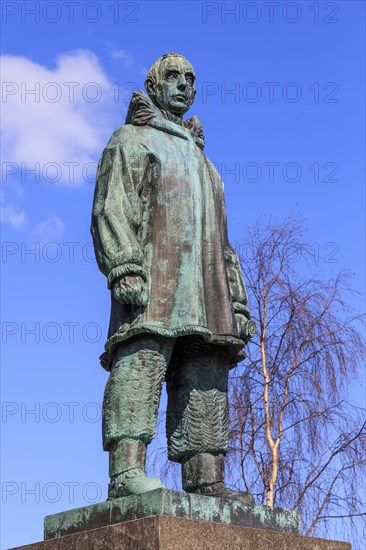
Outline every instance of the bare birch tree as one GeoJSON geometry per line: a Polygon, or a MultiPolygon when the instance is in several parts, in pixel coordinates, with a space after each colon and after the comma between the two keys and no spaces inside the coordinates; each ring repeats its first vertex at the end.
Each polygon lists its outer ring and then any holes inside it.
{"type": "Polygon", "coordinates": [[[359,373],[366,352],[358,324],[363,319],[354,310],[355,292],[350,285],[351,275],[344,271],[326,278],[314,273],[314,247],[303,241],[301,221],[288,218],[283,224],[260,222],[246,233],[245,240],[237,245],[249,296],[250,308],[258,328],[257,338],[248,346],[246,360],[233,373],[230,384],[231,424],[229,456],[227,462],[230,469],[230,480],[233,486],[251,492],[258,503],[298,510],[302,516],[303,534],[323,536],[338,534],[353,539],[355,549],[363,548],[362,532],[365,528],[366,432],[364,411],[350,402],[347,390],[359,373]]]}

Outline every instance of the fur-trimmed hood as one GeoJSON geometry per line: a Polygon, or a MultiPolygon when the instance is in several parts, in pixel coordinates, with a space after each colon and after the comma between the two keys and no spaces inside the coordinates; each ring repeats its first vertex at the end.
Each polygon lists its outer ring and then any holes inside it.
{"type": "Polygon", "coordinates": [[[161,110],[155,106],[151,99],[141,91],[134,93],[131,100],[127,114],[125,124],[130,124],[139,126],[148,125],[165,132],[182,138],[187,140],[187,130],[191,135],[199,148],[203,150],[205,145],[203,130],[201,122],[196,116],[183,120],[168,111],[161,110]]]}

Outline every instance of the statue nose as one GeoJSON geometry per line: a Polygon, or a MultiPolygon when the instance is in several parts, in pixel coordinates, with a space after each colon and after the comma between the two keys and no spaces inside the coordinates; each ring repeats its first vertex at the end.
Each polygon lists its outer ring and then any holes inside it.
{"type": "Polygon", "coordinates": [[[178,78],[177,87],[180,91],[184,91],[186,88],[186,84],[185,77],[182,75],[181,74],[178,78]]]}

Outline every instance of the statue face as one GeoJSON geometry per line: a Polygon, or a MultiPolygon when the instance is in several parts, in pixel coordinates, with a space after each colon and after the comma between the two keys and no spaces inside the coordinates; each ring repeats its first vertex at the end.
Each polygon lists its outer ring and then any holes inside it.
{"type": "Polygon", "coordinates": [[[162,109],[170,112],[180,117],[189,109],[193,102],[196,91],[194,87],[195,75],[192,65],[184,58],[178,57],[166,57],[160,64],[157,71],[157,82],[148,86],[148,91],[153,97],[158,107],[162,109]]]}

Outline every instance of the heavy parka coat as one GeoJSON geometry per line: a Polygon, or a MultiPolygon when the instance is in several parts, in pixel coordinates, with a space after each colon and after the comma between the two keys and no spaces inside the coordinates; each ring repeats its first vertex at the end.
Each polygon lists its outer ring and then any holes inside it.
{"type": "Polygon", "coordinates": [[[112,296],[110,323],[106,350],[101,359],[104,367],[109,368],[115,348],[133,335],[151,333],[169,337],[199,335],[207,342],[241,349],[244,343],[239,336],[234,314],[247,304],[247,296],[237,255],[228,240],[226,213],[222,181],[217,171],[203,153],[204,142],[201,123],[196,117],[183,121],[170,113],[159,110],[142,91],[133,95],[125,123],[114,132],[99,161],[93,208],[91,229],[98,266],[107,278],[109,289],[123,275],[140,275],[146,283],[148,291],[148,304],[144,308],[120,303],[112,296]]]}

